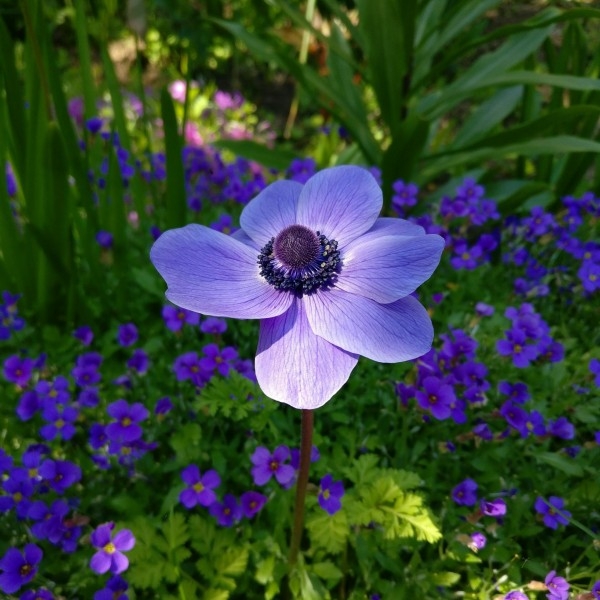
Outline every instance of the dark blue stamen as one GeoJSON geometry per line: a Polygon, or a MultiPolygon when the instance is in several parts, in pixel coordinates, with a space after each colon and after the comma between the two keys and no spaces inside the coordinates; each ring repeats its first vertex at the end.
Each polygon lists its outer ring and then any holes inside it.
{"type": "Polygon", "coordinates": [[[336,278],[341,264],[337,241],[328,239],[318,231],[316,233],[303,225],[291,225],[283,230],[263,247],[258,257],[258,263],[260,267],[260,273],[266,281],[277,289],[290,291],[301,295],[332,284],[336,278]]]}

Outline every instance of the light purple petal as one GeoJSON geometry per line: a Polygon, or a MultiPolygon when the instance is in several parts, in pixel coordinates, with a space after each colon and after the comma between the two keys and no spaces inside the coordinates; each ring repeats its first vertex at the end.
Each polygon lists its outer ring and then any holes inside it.
{"type": "Polygon", "coordinates": [[[133,534],[130,530],[124,529],[115,534],[113,539],[113,543],[117,550],[122,551],[128,551],[132,549],[135,545],[135,538],[133,534]]]}
{"type": "Polygon", "coordinates": [[[251,457],[251,462],[255,465],[262,465],[266,463],[270,458],[271,454],[267,448],[260,446],[256,448],[251,457]]]}
{"type": "Polygon", "coordinates": [[[299,183],[294,181],[276,181],[261,191],[243,210],[240,217],[240,224],[245,233],[262,248],[267,242],[285,228],[296,223],[296,215],[298,200],[303,186],[299,183]]]}
{"type": "Polygon", "coordinates": [[[112,556],[112,564],[110,570],[113,574],[118,574],[126,570],[129,565],[129,561],[127,557],[119,552],[115,552],[112,556]]]}
{"type": "Polygon", "coordinates": [[[366,297],[381,303],[389,303],[410,294],[429,278],[438,265],[445,244],[443,238],[437,235],[425,235],[412,237],[391,236],[366,239],[362,236],[350,244],[343,250],[343,268],[336,284],[340,289],[366,297]]]}
{"type": "Polygon", "coordinates": [[[91,541],[93,546],[100,548],[102,548],[111,541],[112,527],[109,523],[100,525],[92,532],[91,537],[91,541]]]}
{"type": "Polygon", "coordinates": [[[298,203],[297,222],[319,232],[330,239],[335,239],[342,246],[368,231],[374,224],[382,208],[382,192],[373,176],[365,168],[354,166],[337,166],[317,173],[309,179],[302,189],[298,203]]]}
{"type": "Polygon", "coordinates": [[[181,473],[181,477],[184,482],[190,485],[194,485],[196,483],[200,480],[200,475],[199,468],[195,465],[192,464],[183,469],[181,473]]]}
{"type": "Polygon", "coordinates": [[[92,556],[90,563],[90,568],[98,574],[102,574],[107,572],[111,565],[112,561],[110,556],[106,552],[101,550],[92,556]]]}
{"type": "Polygon", "coordinates": [[[406,361],[421,356],[430,350],[433,337],[433,327],[427,311],[414,297],[408,296],[389,304],[379,304],[367,298],[334,288],[304,297],[308,319],[313,331],[333,344],[348,351],[365,356],[379,362],[389,363],[406,361]]]}
{"type": "Polygon", "coordinates": [[[377,218],[373,225],[361,238],[361,239],[393,235],[406,236],[421,236],[426,234],[425,230],[421,226],[406,220],[398,218],[387,217],[377,218]]]}
{"type": "Polygon", "coordinates": [[[260,387],[267,396],[300,409],[313,409],[322,406],[343,386],[357,362],[358,357],[336,347],[313,333],[307,320],[303,300],[296,300],[290,309],[282,316],[261,321],[259,341],[255,366],[256,374],[260,387]]]}
{"type": "Polygon", "coordinates": [[[274,317],[286,311],[292,302],[291,295],[278,292],[259,275],[256,250],[231,237],[200,225],[193,224],[182,228],[166,231],[153,245],[150,255],[152,262],[168,284],[167,298],[176,305],[199,313],[215,316],[249,319],[274,317]]]}
{"type": "Polygon", "coordinates": [[[268,465],[263,464],[257,465],[250,470],[254,480],[255,485],[264,485],[272,478],[273,474],[268,465]]]}
{"type": "Polygon", "coordinates": [[[191,508],[195,506],[198,502],[198,496],[196,491],[190,488],[186,488],[180,493],[179,497],[179,501],[187,508],[191,508]]]}
{"type": "Polygon", "coordinates": [[[253,248],[258,254],[262,248],[262,246],[247,235],[242,229],[239,229],[229,235],[231,237],[253,248]]]}

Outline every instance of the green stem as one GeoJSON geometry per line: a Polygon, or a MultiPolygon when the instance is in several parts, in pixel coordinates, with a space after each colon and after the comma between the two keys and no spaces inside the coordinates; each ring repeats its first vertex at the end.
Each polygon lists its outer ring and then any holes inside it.
{"type": "Polygon", "coordinates": [[[300,462],[297,482],[294,515],[294,520],[289,553],[288,565],[290,572],[297,562],[303,530],[305,498],[309,474],[310,461],[312,448],[312,440],[314,420],[314,410],[302,409],[302,416],[300,456],[300,462]]]}

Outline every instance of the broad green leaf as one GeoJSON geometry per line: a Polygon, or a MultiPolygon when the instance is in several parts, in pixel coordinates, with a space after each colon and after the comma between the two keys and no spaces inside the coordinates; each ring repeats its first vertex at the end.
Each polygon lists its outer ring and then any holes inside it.
{"type": "Polygon", "coordinates": [[[523,86],[513,86],[498,91],[495,95],[477,107],[461,127],[451,145],[452,148],[460,148],[478,139],[485,137],[487,133],[504,120],[515,108],[522,96],[523,92],[523,86]]]}
{"type": "Polygon", "coordinates": [[[350,531],[349,524],[344,510],[340,510],[333,515],[330,515],[324,511],[320,511],[311,515],[307,518],[306,527],[309,533],[312,545],[328,552],[336,553],[341,552],[347,541],[350,531]]]}
{"type": "Polygon", "coordinates": [[[161,92],[161,111],[165,141],[166,167],[166,198],[167,208],[166,223],[167,227],[172,228],[184,225],[186,217],[186,201],[185,178],[182,156],[182,144],[172,99],[167,89],[163,88],[161,92]]]}
{"type": "Polygon", "coordinates": [[[338,580],[343,577],[343,573],[336,565],[329,561],[312,564],[309,568],[319,577],[326,580],[338,580]]]}
{"type": "MultiPolygon", "coordinates": [[[[506,71],[513,67],[537,50],[551,32],[551,26],[518,34],[509,39],[496,51],[482,55],[469,69],[441,91],[437,91],[427,95],[417,104],[416,111],[428,119],[435,119],[447,112],[461,100],[470,96],[473,90],[491,86],[488,80],[504,76],[506,71]]],[[[507,86],[525,82],[510,80],[504,82],[507,86]]]]}
{"type": "Polygon", "coordinates": [[[440,173],[445,172],[458,166],[482,162],[487,159],[514,156],[531,156],[547,154],[555,154],[577,152],[600,152],[600,143],[593,141],[572,136],[564,135],[531,140],[520,144],[477,149],[470,152],[459,152],[455,154],[437,157],[435,155],[424,157],[424,166],[421,172],[421,178],[425,181],[433,178],[440,173]]]}
{"type": "Polygon", "coordinates": [[[579,464],[571,458],[552,452],[541,452],[533,454],[537,461],[553,467],[563,472],[568,475],[576,477],[582,477],[584,473],[583,469],[580,464],[579,464]]]}
{"type": "Polygon", "coordinates": [[[224,140],[213,141],[213,145],[218,148],[231,151],[235,154],[256,162],[267,167],[283,171],[287,169],[292,161],[299,156],[295,152],[286,150],[280,147],[272,149],[252,140],[224,140]]]}

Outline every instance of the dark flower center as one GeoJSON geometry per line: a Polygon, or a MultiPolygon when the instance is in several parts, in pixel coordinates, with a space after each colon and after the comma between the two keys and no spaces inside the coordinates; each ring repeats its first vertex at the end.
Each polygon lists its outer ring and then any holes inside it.
{"type": "Polygon", "coordinates": [[[332,284],[336,277],[340,266],[340,255],[337,249],[337,241],[328,239],[318,231],[314,232],[303,225],[291,225],[282,230],[276,237],[271,239],[261,250],[258,259],[261,274],[265,280],[277,289],[291,291],[300,295],[311,292],[317,289],[332,284]]]}

